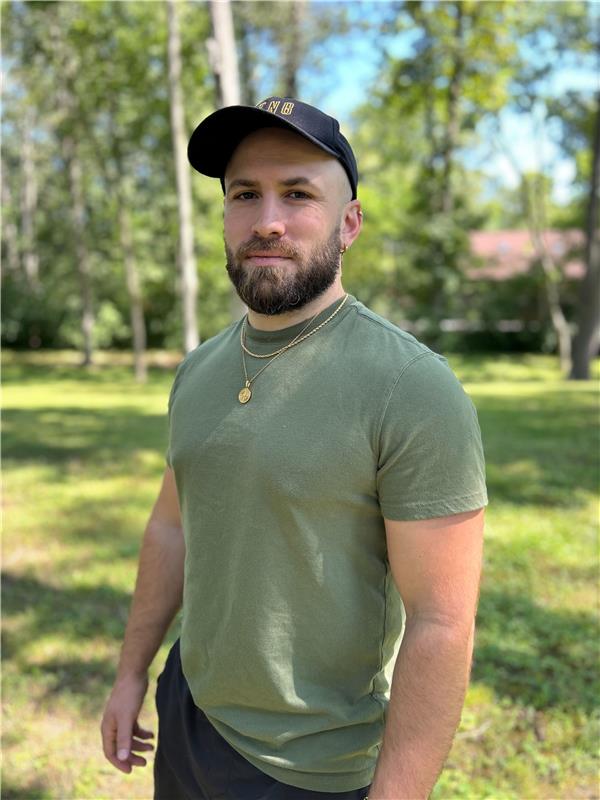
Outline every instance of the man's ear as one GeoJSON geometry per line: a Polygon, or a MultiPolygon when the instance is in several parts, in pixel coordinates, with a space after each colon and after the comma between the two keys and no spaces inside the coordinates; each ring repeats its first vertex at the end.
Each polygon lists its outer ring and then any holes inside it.
{"type": "Polygon", "coordinates": [[[363,216],[359,200],[352,200],[344,206],[340,229],[340,234],[342,247],[349,248],[359,234],[362,226],[362,220],[363,216]]]}

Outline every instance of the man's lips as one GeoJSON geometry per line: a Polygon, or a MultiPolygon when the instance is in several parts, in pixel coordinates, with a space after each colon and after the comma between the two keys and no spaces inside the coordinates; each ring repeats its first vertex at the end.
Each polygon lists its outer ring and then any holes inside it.
{"type": "Polygon", "coordinates": [[[266,253],[257,252],[259,253],[249,253],[244,258],[245,261],[253,262],[272,263],[278,261],[285,261],[290,260],[290,257],[282,254],[270,252],[266,253]]]}
{"type": "Polygon", "coordinates": [[[281,257],[283,258],[288,257],[283,253],[276,251],[253,251],[249,253],[248,252],[247,257],[281,257]]]}

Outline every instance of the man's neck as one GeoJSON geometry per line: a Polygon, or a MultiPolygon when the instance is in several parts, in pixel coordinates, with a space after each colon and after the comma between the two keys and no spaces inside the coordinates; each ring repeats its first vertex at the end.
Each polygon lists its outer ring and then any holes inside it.
{"type": "Polygon", "coordinates": [[[266,315],[257,313],[248,309],[248,321],[253,328],[264,331],[277,331],[294,325],[309,319],[318,314],[337,300],[341,300],[346,293],[338,279],[327,291],[314,300],[298,309],[275,315],[266,315]]]}

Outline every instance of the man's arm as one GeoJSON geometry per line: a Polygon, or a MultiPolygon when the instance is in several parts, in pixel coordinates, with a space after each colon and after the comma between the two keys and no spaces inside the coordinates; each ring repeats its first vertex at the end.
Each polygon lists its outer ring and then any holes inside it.
{"type": "Polygon", "coordinates": [[[145,766],[146,760],[135,752],[150,750],[153,746],[140,740],[151,738],[152,732],[140,728],[137,719],[148,685],[148,669],[168,629],[182,602],[183,578],[185,550],[179,505],[173,471],[166,469],[160,491],[146,528],[140,554],[137,579],[114,686],[107,702],[101,726],[104,755],[118,769],[129,774],[134,766],[145,766]]]}
{"type": "Polygon", "coordinates": [[[440,518],[413,522],[385,521],[389,561],[394,579],[405,605],[407,616],[405,633],[394,669],[382,747],[369,794],[371,800],[423,800],[429,796],[449,751],[460,717],[468,682],[473,648],[474,623],[478,598],[481,567],[484,513],[484,509],[440,518]]]}

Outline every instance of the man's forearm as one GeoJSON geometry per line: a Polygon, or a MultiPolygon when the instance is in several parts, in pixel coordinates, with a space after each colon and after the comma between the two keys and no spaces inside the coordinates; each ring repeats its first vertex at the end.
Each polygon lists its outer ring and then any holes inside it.
{"type": "Polygon", "coordinates": [[[140,554],[137,579],[117,672],[117,679],[132,675],[142,675],[146,673],[174,617],[182,603],[183,575],[185,552],[183,534],[180,528],[151,519],[146,529],[140,554]]]}
{"type": "Polygon", "coordinates": [[[473,628],[428,621],[416,621],[408,624],[394,670],[382,747],[369,796],[370,800],[423,800],[429,796],[449,751],[460,717],[468,682],[473,646],[473,628]]]}

